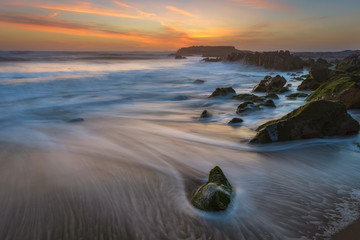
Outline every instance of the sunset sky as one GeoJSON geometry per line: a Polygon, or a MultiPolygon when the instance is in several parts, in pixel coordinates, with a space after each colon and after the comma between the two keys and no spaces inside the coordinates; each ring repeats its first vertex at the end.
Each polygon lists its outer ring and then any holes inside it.
{"type": "Polygon", "coordinates": [[[271,50],[288,49],[294,51],[299,51],[360,49],[360,0],[354,0],[220,0],[120,0],[96,0],[81,1],[59,0],[0,0],[0,50],[175,50],[180,47],[195,45],[232,45],[239,49],[260,50],[271,50]]]}

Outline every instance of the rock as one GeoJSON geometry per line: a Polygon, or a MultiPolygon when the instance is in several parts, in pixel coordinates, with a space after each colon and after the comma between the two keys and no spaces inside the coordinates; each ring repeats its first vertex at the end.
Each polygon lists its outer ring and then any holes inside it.
{"type": "Polygon", "coordinates": [[[337,65],[336,69],[339,71],[351,73],[351,72],[358,71],[360,70],[360,52],[356,53],[355,53],[347,57],[341,62],[337,65]]]}
{"type": "Polygon", "coordinates": [[[350,116],[346,111],[346,107],[342,102],[336,101],[331,101],[321,100],[308,103],[303,106],[298,108],[281,118],[276,120],[270,121],[262,125],[257,129],[258,133],[256,135],[250,142],[263,144],[268,143],[282,141],[298,140],[303,139],[328,137],[342,135],[347,135],[357,133],[359,130],[359,123],[350,116]]]}
{"type": "Polygon", "coordinates": [[[265,76],[263,81],[262,79],[259,84],[255,87],[253,88],[253,92],[276,92],[283,88],[286,83],[286,79],[283,77],[279,75],[278,75],[274,77],[269,76],[265,76]]]}
{"type": "Polygon", "coordinates": [[[234,99],[239,100],[246,101],[259,102],[263,102],[265,100],[264,97],[262,97],[252,94],[239,94],[235,96],[233,96],[234,99]]]}
{"type": "Polygon", "coordinates": [[[275,108],[276,106],[273,100],[270,99],[268,100],[262,104],[264,106],[271,107],[275,108]]]}
{"type": "Polygon", "coordinates": [[[325,99],[326,100],[337,100],[341,101],[345,104],[348,109],[355,108],[360,108],[360,70],[357,75],[342,74],[342,73],[334,75],[328,82],[322,85],[305,100],[309,101],[325,99]]]}
{"type": "Polygon", "coordinates": [[[265,98],[278,99],[279,99],[278,95],[277,95],[274,93],[270,93],[266,95],[265,98]]]}
{"type": "Polygon", "coordinates": [[[292,83],[291,85],[290,83],[285,86],[288,88],[292,87],[292,83]]]}
{"type": "Polygon", "coordinates": [[[322,64],[317,63],[311,67],[310,66],[309,73],[310,77],[316,82],[320,83],[321,84],[325,82],[329,79],[329,70],[327,66],[328,65],[322,64]]]}
{"type": "Polygon", "coordinates": [[[305,63],[300,57],[292,55],[289,51],[277,51],[273,52],[243,52],[233,53],[228,56],[226,60],[231,62],[234,61],[241,61],[246,64],[261,66],[265,68],[269,68],[274,69],[286,71],[287,70],[298,70],[302,69],[305,65],[305,63]]]}
{"type": "Polygon", "coordinates": [[[192,83],[198,84],[202,84],[206,81],[205,80],[197,79],[192,83]]]}
{"type": "Polygon", "coordinates": [[[82,122],[85,120],[82,118],[73,118],[75,119],[71,119],[66,122],[70,123],[77,123],[82,122]]]}
{"type": "Polygon", "coordinates": [[[176,59],[185,59],[187,58],[180,55],[176,55],[175,58],[176,59]]]}
{"type": "Polygon", "coordinates": [[[208,182],[203,185],[199,188],[191,199],[192,205],[197,208],[204,211],[221,211],[226,209],[231,202],[232,188],[226,177],[220,168],[217,166],[210,171],[209,176],[208,182]]]}
{"type": "Polygon", "coordinates": [[[232,53],[241,52],[238,50],[234,48],[236,47],[230,46],[191,46],[193,47],[188,47],[179,49],[177,52],[178,55],[188,56],[191,55],[201,55],[204,57],[225,57],[232,53]]]}
{"type": "Polygon", "coordinates": [[[280,94],[290,91],[291,90],[287,87],[283,87],[279,89],[276,91],[276,92],[280,94]]]}
{"type": "Polygon", "coordinates": [[[229,94],[236,94],[235,90],[231,87],[227,87],[229,88],[216,88],[216,90],[208,97],[210,98],[220,96],[225,96],[229,94]]]}
{"type": "Polygon", "coordinates": [[[212,58],[206,57],[208,58],[204,58],[200,61],[209,62],[221,62],[223,59],[220,57],[212,58]]]}
{"type": "Polygon", "coordinates": [[[308,94],[302,93],[296,92],[298,93],[293,93],[286,96],[288,98],[303,98],[308,96],[308,94]]]}
{"type": "Polygon", "coordinates": [[[232,118],[234,119],[230,120],[228,124],[236,124],[244,122],[243,121],[243,119],[239,118],[232,118]]]}
{"type": "Polygon", "coordinates": [[[321,84],[321,83],[316,81],[309,75],[307,75],[305,80],[303,80],[303,82],[298,86],[297,90],[316,90],[321,84]]]}
{"type": "Polygon", "coordinates": [[[201,113],[200,118],[208,118],[212,117],[212,114],[207,110],[205,110],[201,113]]]}
{"type": "Polygon", "coordinates": [[[240,104],[237,109],[236,112],[238,114],[248,111],[258,110],[260,109],[259,105],[255,105],[254,103],[250,101],[246,101],[246,102],[240,104]]]}

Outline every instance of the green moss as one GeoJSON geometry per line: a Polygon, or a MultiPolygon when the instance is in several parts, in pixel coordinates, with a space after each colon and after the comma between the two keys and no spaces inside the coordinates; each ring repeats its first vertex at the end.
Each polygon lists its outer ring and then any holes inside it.
{"type": "Polygon", "coordinates": [[[333,97],[350,88],[355,85],[355,82],[353,81],[351,76],[349,76],[341,74],[342,75],[336,75],[331,78],[330,81],[323,84],[310,95],[306,100],[309,101],[314,100],[325,99],[333,97]]]}

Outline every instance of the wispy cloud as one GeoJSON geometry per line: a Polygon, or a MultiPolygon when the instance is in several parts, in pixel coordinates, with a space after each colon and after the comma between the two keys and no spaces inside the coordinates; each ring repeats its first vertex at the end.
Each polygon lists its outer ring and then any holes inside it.
{"type": "Polygon", "coordinates": [[[155,17],[156,15],[157,14],[145,12],[133,6],[131,6],[122,2],[115,0],[112,1],[115,3],[115,4],[126,8],[135,10],[139,15],[147,17],[155,17]]]}
{"type": "Polygon", "coordinates": [[[166,8],[177,13],[179,13],[190,17],[194,17],[196,16],[184,10],[179,9],[173,6],[166,6],[166,8]]]}
{"type": "Polygon", "coordinates": [[[279,3],[275,0],[232,0],[230,1],[237,2],[244,7],[256,9],[268,9],[272,10],[289,11],[293,11],[296,9],[295,8],[289,5],[279,3]]]}
{"type": "Polygon", "coordinates": [[[72,12],[81,13],[101,15],[108,16],[123,18],[129,18],[138,19],[150,16],[154,16],[156,14],[147,13],[135,8],[117,1],[117,4],[127,8],[132,8],[137,11],[134,13],[129,13],[126,11],[122,11],[111,8],[107,8],[95,5],[89,2],[83,1],[77,3],[73,5],[61,4],[48,4],[50,3],[42,4],[35,4],[22,2],[8,3],[8,5],[23,6],[38,8],[43,9],[72,12]]]}

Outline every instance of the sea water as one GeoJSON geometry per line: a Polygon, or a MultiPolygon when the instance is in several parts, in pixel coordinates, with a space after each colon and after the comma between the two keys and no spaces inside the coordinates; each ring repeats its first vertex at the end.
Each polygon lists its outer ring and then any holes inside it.
{"type": "MultiPolygon", "coordinates": [[[[316,139],[255,146],[247,143],[255,134],[256,127],[266,121],[280,117],[305,103],[304,99],[287,99],[283,93],[274,101],[277,107],[236,115],[236,108],[242,102],[226,97],[208,99],[209,95],[218,87],[233,87],[237,93],[248,93],[266,75],[283,75],[291,85],[292,93],[301,82],[295,80],[286,72],[278,72],[239,63],[205,63],[197,56],[177,61],[164,52],[0,52],[0,239],[254,239],[326,239],[359,217],[360,195],[360,160],[359,135],[326,139],[316,139]],[[221,167],[235,191],[232,203],[226,211],[215,213],[202,212],[192,207],[188,200],[198,187],[207,181],[208,173],[216,164],[221,167]],[[236,127],[226,124],[234,117],[240,117],[245,121],[236,127]],[[206,109],[214,115],[208,119],[199,119],[200,113],[206,109]],[[193,83],[198,79],[204,80],[203,84],[193,83]]],[[[355,119],[360,120],[360,111],[349,111],[355,119]]],[[[307,74],[305,70],[294,74],[307,74]]]]}

